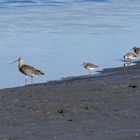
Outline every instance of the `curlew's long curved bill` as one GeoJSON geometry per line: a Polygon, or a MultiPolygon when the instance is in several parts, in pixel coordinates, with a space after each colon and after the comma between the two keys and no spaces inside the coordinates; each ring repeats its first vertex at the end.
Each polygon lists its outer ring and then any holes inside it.
{"type": "Polygon", "coordinates": [[[18,62],[18,60],[14,60],[14,61],[9,64],[12,64],[18,62]]]}

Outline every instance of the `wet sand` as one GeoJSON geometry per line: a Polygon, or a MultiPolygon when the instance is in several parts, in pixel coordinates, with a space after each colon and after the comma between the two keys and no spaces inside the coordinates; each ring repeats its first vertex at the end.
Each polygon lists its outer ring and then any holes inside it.
{"type": "Polygon", "coordinates": [[[140,138],[140,64],[138,63],[137,65],[130,67],[123,67],[119,68],[107,69],[103,70],[100,75],[96,76],[95,75],[89,76],[71,77],[63,80],[57,81],[51,81],[47,83],[30,85],[16,88],[4,89],[0,90],[0,139],[3,140],[139,140],[140,138]]]}

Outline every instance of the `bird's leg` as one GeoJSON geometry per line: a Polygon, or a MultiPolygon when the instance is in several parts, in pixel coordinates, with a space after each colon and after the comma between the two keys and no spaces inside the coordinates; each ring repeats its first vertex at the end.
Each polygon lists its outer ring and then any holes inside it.
{"type": "Polygon", "coordinates": [[[31,76],[31,84],[33,84],[33,76],[31,76]]]}
{"type": "Polygon", "coordinates": [[[28,76],[25,76],[25,86],[27,84],[28,76]]]}
{"type": "Polygon", "coordinates": [[[132,63],[132,59],[129,59],[129,62],[132,63]]]}
{"type": "Polygon", "coordinates": [[[89,75],[91,75],[91,71],[89,69],[89,75]]]}

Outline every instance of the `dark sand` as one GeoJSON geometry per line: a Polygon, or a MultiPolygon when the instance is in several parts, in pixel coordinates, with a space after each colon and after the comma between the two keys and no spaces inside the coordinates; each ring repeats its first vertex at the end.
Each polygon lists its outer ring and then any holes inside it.
{"type": "Polygon", "coordinates": [[[70,78],[60,81],[54,81],[43,84],[38,84],[15,88],[7,89],[0,90],[0,140],[140,140],[140,63],[135,66],[110,69],[103,70],[100,76],[88,76],[74,77],[70,78]]]}

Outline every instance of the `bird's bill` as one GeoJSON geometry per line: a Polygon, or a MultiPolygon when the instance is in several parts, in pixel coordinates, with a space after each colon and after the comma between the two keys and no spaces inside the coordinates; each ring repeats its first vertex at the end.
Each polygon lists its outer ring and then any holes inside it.
{"type": "Polygon", "coordinates": [[[12,64],[18,62],[18,60],[14,60],[14,61],[9,64],[12,64]]]}

